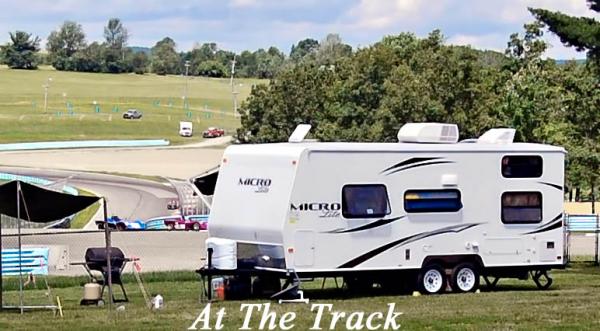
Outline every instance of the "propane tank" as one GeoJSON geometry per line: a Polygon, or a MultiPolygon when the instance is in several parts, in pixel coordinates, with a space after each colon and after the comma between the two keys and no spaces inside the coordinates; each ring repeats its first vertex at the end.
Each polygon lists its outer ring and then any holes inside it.
{"type": "Polygon", "coordinates": [[[101,298],[101,287],[99,284],[95,283],[88,283],[84,285],[84,292],[83,299],[86,300],[100,300],[101,298]]]}

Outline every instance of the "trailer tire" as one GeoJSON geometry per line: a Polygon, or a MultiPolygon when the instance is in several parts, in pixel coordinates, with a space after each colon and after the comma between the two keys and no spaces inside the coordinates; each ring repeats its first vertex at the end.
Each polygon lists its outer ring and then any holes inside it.
{"type": "Polygon", "coordinates": [[[441,293],[445,290],[447,283],[447,278],[444,269],[440,265],[436,264],[430,264],[423,267],[420,272],[418,278],[418,287],[420,292],[427,294],[437,294],[441,293]]]}
{"type": "Polygon", "coordinates": [[[480,280],[480,276],[478,271],[476,267],[472,264],[467,262],[468,263],[462,263],[453,268],[451,276],[451,286],[454,292],[464,293],[468,292],[472,292],[476,291],[479,287],[480,280]]]}

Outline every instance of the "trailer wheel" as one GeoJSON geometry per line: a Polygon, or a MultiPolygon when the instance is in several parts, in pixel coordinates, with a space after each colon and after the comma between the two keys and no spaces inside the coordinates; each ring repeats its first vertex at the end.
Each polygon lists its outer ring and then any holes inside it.
{"type": "Polygon", "coordinates": [[[192,229],[195,231],[200,231],[200,224],[198,223],[193,223],[192,229]]]}
{"type": "Polygon", "coordinates": [[[454,292],[471,292],[475,291],[479,288],[479,284],[480,280],[479,274],[476,268],[473,264],[469,263],[462,263],[453,268],[451,276],[451,286],[454,292]]]}
{"type": "Polygon", "coordinates": [[[538,289],[542,290],[546,290],[552,285],[553,281],[553,280],[548,274],[546,270],[537,270],[531,272],[532,277],[538,289]]]}
{"type": "Polygon", "coordinates": [[[447,282],[446,275],[444,269],[440,266],[436,264],[431,264],[423,267],[418,277],[418,286],[420,291],[429,294],[437,294],[441,293],[445,290],[447,282]]]}

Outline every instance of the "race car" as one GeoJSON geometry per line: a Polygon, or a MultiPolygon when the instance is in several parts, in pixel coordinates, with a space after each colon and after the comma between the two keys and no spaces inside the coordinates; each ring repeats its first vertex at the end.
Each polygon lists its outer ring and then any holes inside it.
{"type": "Polygon", "coordinates": [[[193,230],[195,231],[206,230],[207,228],[208,215],[194,215],[182,216],[177,215],[173,216],[164,217],[164,223],[167,229],[172,230],[193,230]]]}
{"type": "Polygon", "coordinates": [[[111,216],[104,221],[100,220],[95,221],[96,225],[97,225],[98,229],[103,229],[106,227],[120,231],[129,230],[141,230],[146,229],[146,224],[141,220],[136,220],[132,221],[121,218],[117,216],[111,216]]]}
{"type": "Polygon", "coordinates": [[[121,218],[117,216],[111,216],[105,222],[98,220],[95,222],[99,230],[100,229],[104,229],[105,225],[112,229],[115,229],[119,231],[132,230],[146,230],[167,229],[162,218],[158,219],[150,219],[145,221],[137,219],[132,221],[121,218]]]}
{"type": "Polygon", "coordinates": [[[207,230],[208,226],[208,216],[210,215],[197,214],[199,215],[189,215],[185,216],[185,218],[189,223],[193,223],[192,225],[192,229],[197,230],[195,231],[202,230],[207,230]],[[195,225],[198,224],[198,226],[195,225]]]}
{"type": "Polygon", "coordinates": [[[211,138],[220,137],[224,135],[225,133],[226,132],[222,129],[215,127],[209,127],[207,130],[203,131],[203,137],[206,138],[211,138]]]}

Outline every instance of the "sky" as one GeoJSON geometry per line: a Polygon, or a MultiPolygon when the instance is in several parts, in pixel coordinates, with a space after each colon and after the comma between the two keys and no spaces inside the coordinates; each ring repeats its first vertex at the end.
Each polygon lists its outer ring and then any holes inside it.
{"type": "MultiPolygon", "coordinates": [[[[407,32],[412,32],[419,36],[425,36],[434,29],[441,29],[448,44],[470,45],[475,48],[503,51],[511,33],[523,31],[522,25],[533,20],[526,7],[543,8],[560,11],[571,15],[593,17],[600,20],[599,15],[588,8],[585,0],[227,0],[102,0],[30,0],[26,1],[0,0],[0,44],[9,40],[8,31],[22,30],[40,37],[44,46],[46,37],[67,19],[81,23],[89,42],[103,40],[103,28],[110,17],[119,17],[130,33],[129,45],[150,47],[163,37],[170,36],[177,44],[178,51],[190,50],[197,43],[216,42],[220,48],[233,51],[252,50],[274,46],[288,54],[292,45],[305,38],[321,40],[329,33],[338,33],[344,42],[356,47],[365,47],[379,41],[384,36],[407,32]]],[[[584,58],[585,54],[563,46],[553,34],[547,31],[544,38],[553,46],[544,55],[558,59],[584,58]]]]}

